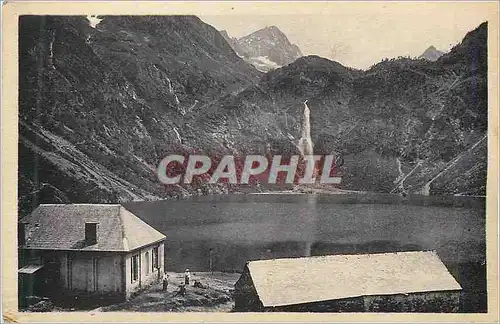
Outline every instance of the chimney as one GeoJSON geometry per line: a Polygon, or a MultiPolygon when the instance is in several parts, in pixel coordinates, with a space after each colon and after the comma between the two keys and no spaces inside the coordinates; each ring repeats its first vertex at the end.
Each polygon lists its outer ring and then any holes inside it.
{"type": "Polygon", "coordinates": [[[86,222],[85,225],[85,241],[86,245],[93,245],[97,243],[97,222],[86,222]]]}

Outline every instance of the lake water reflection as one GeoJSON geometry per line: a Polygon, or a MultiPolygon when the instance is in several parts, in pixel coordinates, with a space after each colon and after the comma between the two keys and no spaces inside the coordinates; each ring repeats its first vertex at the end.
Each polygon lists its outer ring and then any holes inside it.
{"type": "Polygon", "coordinates": [[[443,261],[452,262],[484,261],[485,213],[483,199],[466,198],[450,200],[397,199],[390,202],[384,195],[376,204],[376,197],[367,203],[358,203],[356,196],[346,197],[313,195],[239,195],[233,196],[198,197],[194,199],[134,203],[126,205],[130,210],[167,236],[167,268],[172,270],[195,269],[199,271],[208,270],[210,250],[212,255],[214,270],[241,270],[247,260],[278,257],[289,257],[343,253],[380,252],[421,249],[436,249],[443,261]]]}
{"type": "Polygon", "coordinates": [[[366,195],[240,195],[195,197],[191,199],[133,203],[125,205],[130,210],[152,226],[166,235],[166,268],[170,271],[182,271],[188,267],[193,271],[208,271],[211,262],[213,271],[241,271],[247,260],[321,255],[384,252],[419,250],[435,250],[464,289],[462,311],[486,311],[485,247],[485,199],[466,197],[404,197],[378,194],[366,195]]]}

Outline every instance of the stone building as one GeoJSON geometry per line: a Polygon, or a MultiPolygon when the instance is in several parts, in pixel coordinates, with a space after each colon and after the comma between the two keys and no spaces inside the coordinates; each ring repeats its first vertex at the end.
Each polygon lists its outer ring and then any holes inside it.
{"type": "Polygon", "coordinates": [[[164,244],[165,236],[144,222],[121,205],[95,204],[49,204],[39,206],[29,215],[20,220],[18,235],[19,258],[18,281],[20,306],[26,305],[26,297],[33,296],[55,298],[68,297],[84,299],[110,299],[114,301],[124,300],[136,291],[152,283],[162,277],[164,272],[164,244]]]}
{"type": "Polygon", "coordinates": [[[347,255],[338,255],[251,261],[247,263],[241,276],[235,285],[235,311],[326,312],[454,312],[458,311],[461,287],[450,273],[434,251],[347,255]]]}

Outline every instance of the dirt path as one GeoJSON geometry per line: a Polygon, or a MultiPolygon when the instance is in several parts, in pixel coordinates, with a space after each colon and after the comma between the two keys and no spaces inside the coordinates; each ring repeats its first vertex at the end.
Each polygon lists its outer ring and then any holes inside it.
{"type": "Polygon", "coordinates": [[[183,297],[178,294],[179,286],[183,279],[183,273],[178,273],[168,272],[169,278],[169,284],[166,292],[162,288],[162,283],[156,283],[139,293],[128,301],[118,304],[99,308],[93,311],[127,311],[150,312],[230,312],[234,305],[233,296],[234,283],[238,280],[240,274],[234,273],[223,273],[219,272],[209,273],[203,272],[199,273],[195,272],[191,274],[191,281],[183,297]],[[195,281],[199,281],[208,288],[197,288],[192,286],[195,281]]]}

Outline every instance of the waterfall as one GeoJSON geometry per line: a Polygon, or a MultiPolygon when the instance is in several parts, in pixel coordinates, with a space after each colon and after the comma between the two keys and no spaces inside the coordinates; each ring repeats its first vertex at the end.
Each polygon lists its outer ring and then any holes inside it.
{"type": "Polygon", "coordinates": [[[313,144],[311,138],[310,110],[307,104],[307,99],[304,102],[303,123],[302,121],[301,137],[298,143],[298,147],[300,151],[303,156],[313,155],[313,144]]]}

